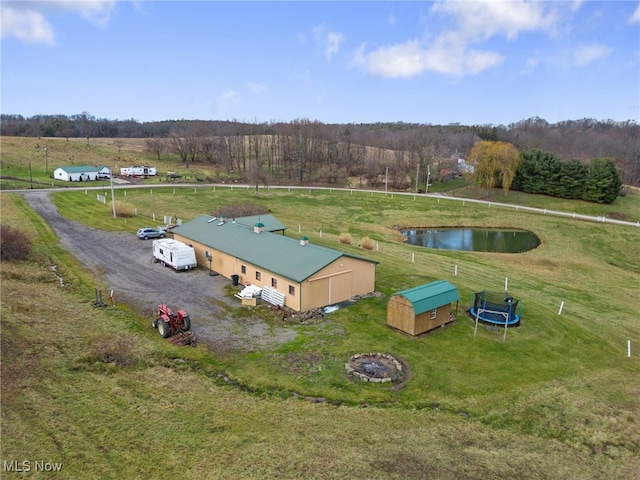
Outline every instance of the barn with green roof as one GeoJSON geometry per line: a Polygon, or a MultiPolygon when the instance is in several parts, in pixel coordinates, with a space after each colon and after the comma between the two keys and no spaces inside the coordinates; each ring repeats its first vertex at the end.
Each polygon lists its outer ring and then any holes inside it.
{"type": "Polygon", "coordinates": [[[446,324],[456,318],[452,313],[452,303],[456,304],[456,315],[460,297],[456,287],[446,280],[440,280],[434,282],[418,286],[395,293],[390,298],[387,305],[387,324],[397,329],[415,336],[446,324]]]}
{"type": "Polygon", "coordinates": [[[171,230],[175,239],[188,244],[194,248],[198,264],[228,278],[236,278],[240,283],[255,285],[281,299],[284,305],[297,311],[305,311],[342,302],[357,296],[373,292],[375,288],[375,269],[378,262],[310,243],[307,237],[297,239],[284,235],[286,226],[270,214],[257,216],[233,218],[218,218],[207,215],[202,215],[171,230]]]}
{"type": "Polygon", "coordinates": [[[73,182],[76,181],[94,181],[103,178],[109,178],[110,172],[108,168],[103,166],[97,166],[82,165],[80,166],[62,166],[55,169],[53,173],[54,178],[58,180],[69,181],[73,182]]]}

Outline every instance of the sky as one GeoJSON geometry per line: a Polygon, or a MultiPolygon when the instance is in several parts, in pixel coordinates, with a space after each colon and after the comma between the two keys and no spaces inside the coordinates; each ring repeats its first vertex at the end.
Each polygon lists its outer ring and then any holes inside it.
{"type": "Polygon", "coordinates": [[[640,122],[640,1],[572,1],[474,0],[404,1],[190,1],[2,1],[0,8],[1,27],[0,112],[25,116],[87,113],[95,117],[113,120],[135,119],[140,122],[185,119],[243,121],[248,123],[283,122],[304,119],[331,124],[398,122],[427,124],[506,125],[536,116],[552,123],[586,118],[640,122]]]}

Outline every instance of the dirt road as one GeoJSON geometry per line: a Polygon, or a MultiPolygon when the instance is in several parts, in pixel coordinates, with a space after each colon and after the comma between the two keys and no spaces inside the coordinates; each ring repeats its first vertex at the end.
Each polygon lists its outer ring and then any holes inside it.
{"type": "Polygon", "coordinates": [[[258,318],[233,319],[232,311],[239,306],[239,302],[224,295],[223,288],[230,281],[222,276],[210,276],[206,269],[200,268],[187,272],[177,272],[153,262],[152,249],[152,240],[145,241],[137,238],[134,231],[127,233],[102,231],[89,228],[82,224],[63,218],[51,202],[48,193],[35,191],[22,194],[32,208],[44,218],[58,236],[62,245],[95,274],[102,284],[113,290],[117,302],[126,304],[148,316],[150,329],[157,304],[163,302],[174,308],[182,308],[188,311],[192,322],[192,330],[197,335],[199,343],[205,343],[214,353],[223,354],[235,351],[255,351],[270,349],[295,337],[295,331],[289,327],[274,328],[258,318]]]}

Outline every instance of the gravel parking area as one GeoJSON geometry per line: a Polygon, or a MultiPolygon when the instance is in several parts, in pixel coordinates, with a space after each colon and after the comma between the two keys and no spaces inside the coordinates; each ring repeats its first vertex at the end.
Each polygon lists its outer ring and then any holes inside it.
{"type": "MultiPolygon", "coordinates": [[[[158,303],[165,303],[175,309],[181,308],[187,310],[192,322],[192,331],[197,335],[199,343],[204,343],[215,353],[222,354],[238,351],[255,351],[271,349],[294,338],[296,334],[292,328],[285,325],[275,328],[258,318],[233,318],[232,311],[241,305],[238,300],[224,296],[223,289],[230,281],[222,276],[210,276],[206,269],[200,268],[187,272],[176,272],[153,261],[152,250],[152,240],[145,241],[137,238],[134,230],[130,233],[100,231],[61,217],[46,192],[33,191],[23,194],[31,207],[44,218],[58,236],[62,245],[66,248],[83,264],[92,271],[105,287],[113,290],[117,303],[124,303],[149,317],[149,329],[158,303]]],[[[103,291],[103,300],[109,296],[103,291]]]]}

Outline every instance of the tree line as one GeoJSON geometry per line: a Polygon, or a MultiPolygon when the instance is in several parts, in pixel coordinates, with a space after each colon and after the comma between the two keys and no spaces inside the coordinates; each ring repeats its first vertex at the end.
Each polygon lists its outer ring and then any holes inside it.
{"type": "Polygon", "coordinates": [[[540,118],[534,117],[507,125],[438,125],[397,122],[330,124],[300,118],[289,122],[253,122],[202,120],[172,120],[145,122],[96,118],[87,112],[76,115],[38,115],[30,117],[2,114],[0,120],[1,133],[6,136],[69,137],[92,138],[145,138],[148,151],[159,157],[169,154],[177,155],[185,166],[195,162],[212,163],[228,173],[256,182],[280,181],[343,183],[351,176],[374,186],[386,181],[390,187],[401,188],[426,183],[429,174],[433,180],[450,175],[458,158],[467,158],[475,145],[482,140],[509,143],[522,152],[537,149],[587,165],[593,158],[609,158],[617,170],[623,183],[640,186],[640,128],[635,121],[616,122],[590,119],[572,120],[551,124],[540,118]]]}
{"type": "Polygon", "coordinates": [[[621,191],[622,183],[617,168],[611,160],[596,157],[586,164],[575,159],[564,160],[553,153],[534,148],[521,153],[511,144],[498,141],[480,141],[473,147],[470,157],[475,163],[474,181],[488,190],[493,186],[501,187],[506,194],[511,189],[531,193],[571,199],[580,199],[591,202],[611,204],[621,194],[626,192],[621,191]]]}

